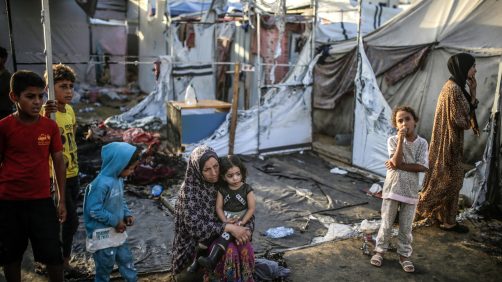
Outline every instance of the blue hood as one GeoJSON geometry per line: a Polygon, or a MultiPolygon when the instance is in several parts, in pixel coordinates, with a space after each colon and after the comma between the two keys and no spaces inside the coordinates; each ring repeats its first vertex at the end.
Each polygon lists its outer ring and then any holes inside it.
{"type": "Polygon", "coordinates": [[[114,142],[103,146],[101,155],[102,159],[102,166],[100,174],[106,176],[115,177],[119,177],[120,174],[126,167],[137,148],[134,146],[127,143],[121,142],[114,142]]]}
{"type": "Polygon", "coordinates": [[[127,206],[124,197],[124,186],[123,179],[119,177],[120,173],[125,169],[136,149],[137,148],[125,142],[114,142],[102,147],[102,169],[98,176],[90,183],[86,189],[84,199],[84,220],[88,238],[91,237],[94,230],[109,227],[115,227],[125,217],[132,215],[127,206]]]}

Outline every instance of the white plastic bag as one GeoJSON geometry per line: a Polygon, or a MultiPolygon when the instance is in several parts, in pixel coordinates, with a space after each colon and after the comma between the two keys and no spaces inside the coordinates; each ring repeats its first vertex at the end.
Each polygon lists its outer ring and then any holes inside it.
{"type": "Polygon", "coordinates": [[[185,103],[188,105],[195,105],[197,102],[196,94],[194,89],[191,84],[189,84],[186,90],[185,95],[185,103]]]}
{"type": "Polygon", "coordinates": [[[86,238],[86,247],[87,251],[93,253],[99,250],[111,247],[116,247],[124,244],[127,238],[127,234],[125,231],[122,233],[116,232],[112,226],[108,228],[96,229],[93,233],[91,238],[86,238]]]}

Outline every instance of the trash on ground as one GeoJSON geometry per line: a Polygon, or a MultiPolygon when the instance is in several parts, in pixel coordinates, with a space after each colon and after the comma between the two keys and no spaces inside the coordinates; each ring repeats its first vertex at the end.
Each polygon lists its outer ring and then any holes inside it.
{"type": "Polygon", "coordinates": [[[153,186],[152,185],[151,191],[151,195],[155,197],[161,196],[160,195],[164,189],[162,185],[158,184],[157,184],[153,186]]]}
{"type": "Polygon", "coordinates": [[[270,228],[266,231],[264,235],[270,238],[274,238],[274,239],[278,238],[282,238],[293,234],[294,232],[293,228],[287,228],[283,226],[279,226],[281,227],[270,228]]]}
{"type": "Polygon", "coordinates": [[[331,168],[330,173],[344,175],[348,173],[347,171],[336,167],[332,169],[331,168]]]}
{"type": "Polygon", "coordinates": [[[255,260],[255,274],[256,280],[260,281],[264,280],[265,281],[271,281],[276,279],[283,278],[287,277],[290,273],[290,269],[284,267],[279,265],[276,261],[269,260],[262,258],[255,260]]]}
{"type": "Polygon", "coordinates": [[[339,239],[345,239],[357,236],[358,232],[355,230],[349,225],[341,224],[337,223],[333,223],[329,225],[328,230],[325,236],[321,237],[317,237],[313,238],[312,243],[313,244],[330,241],[332,240],[339,239]]]}
{"type": "Polygon", "coordinates": [[[363,220],[359,226],[358,230],[363,233],[366,234],[370,234],[375,233],[379,230],[381,223],[381,221],[379,220],[372,220],[370,221],[366,219],[364,220],[363,220]]]}

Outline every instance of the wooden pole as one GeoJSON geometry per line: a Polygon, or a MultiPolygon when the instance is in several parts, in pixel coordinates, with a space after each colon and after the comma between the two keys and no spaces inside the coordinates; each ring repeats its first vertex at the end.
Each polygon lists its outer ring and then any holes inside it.
{"type": "Polygon", "coordinates": [[[229,148],[228,155],[232,155],[234,152],[234,148],[235,134],[237,122],[237,113],[239,94],[239,80],[240,64],[241,63],[237,62],[234,67],[234,71],[233,92],[232,104],[231,117],[230,129],[229,140],[229,148]]]}

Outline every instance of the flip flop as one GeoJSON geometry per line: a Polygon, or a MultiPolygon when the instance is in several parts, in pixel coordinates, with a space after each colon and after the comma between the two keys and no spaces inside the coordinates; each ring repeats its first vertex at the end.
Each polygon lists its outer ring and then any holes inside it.
{"type": "Polygon", "coordinates": [[[461,225],[457,223],[455,226],[448,228],[447,228],[442,225],[441,224],[440,229],[446,231],[450,231],[458,233],[467,233],[469,232],[469,228],[467,226],[461,225]]]}
{"type": "Polygon", "coordinates": [[[370,261],[371,265],[378,267],[382,267],[381,266],[383,262],[383,258],[380,254],[376,253],[378,254],[373,255],[370,261]]]}
{"type": "Polygon", "coordinates": [[[403,261],[399,260],[399,262],[405,272],[409,273],[413,273],[415,270],[414,266],[412,262],[408,260],[403,261]]]}

